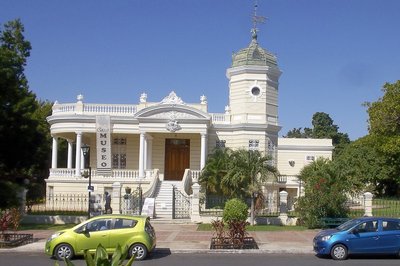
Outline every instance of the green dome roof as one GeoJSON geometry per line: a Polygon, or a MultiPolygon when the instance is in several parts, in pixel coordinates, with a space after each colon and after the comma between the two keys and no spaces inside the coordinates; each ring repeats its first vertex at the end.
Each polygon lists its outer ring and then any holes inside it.
{"type": "Polygon", "coordinates": [[[277,67],[277,60],[276,56],[272,54],[258,45],[256,31],[253,31],[251,44],[246,48],[242,49],[236,53],[232,54],[232,67],[244,66],[247,65],[270,66],[277,67]]]}

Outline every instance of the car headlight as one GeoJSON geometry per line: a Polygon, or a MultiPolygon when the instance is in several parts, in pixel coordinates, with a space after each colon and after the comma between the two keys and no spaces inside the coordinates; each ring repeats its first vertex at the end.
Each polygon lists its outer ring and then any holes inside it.
{"type": "Polygon", "coordinates": [[[57,232],[53,234],[48,238],[47,242],[48,241],[50,241],[59,236],[64,233],[62,232],[57,232]]]}
{"type": "Polygon", "coordinates": [[[326,235],[328,236],[324,236],[320,239],[323,241],[328,241],[331,237],[331,235],[326,235]]]}

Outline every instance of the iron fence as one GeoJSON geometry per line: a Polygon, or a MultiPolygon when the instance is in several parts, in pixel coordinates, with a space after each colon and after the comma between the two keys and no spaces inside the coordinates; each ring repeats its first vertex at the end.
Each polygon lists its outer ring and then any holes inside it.
{"type": "Polygon", "coordinates": [[[172,200],[172,215],[173,219],[186,219],[190,218],[191,202],[190,198],[181,193],[174,185],[173,189],[172,200]]]}
{"type": "Polygon", "coordinates": [[[372,212],[373,216],[397,217],[400,217],[400,200],[397,198],[374,198],[373,201],[372,208],[372,212]]]}
{"type": "Polygon", "coordinates": [[[121,205],[122,213],[125,214],[130,214],[139,215],[141,214],[141,210],[143,206],[143,201],[142,192],[141,188],[137,188],[134,192],[123,195],[121,199],[121,205]]]}

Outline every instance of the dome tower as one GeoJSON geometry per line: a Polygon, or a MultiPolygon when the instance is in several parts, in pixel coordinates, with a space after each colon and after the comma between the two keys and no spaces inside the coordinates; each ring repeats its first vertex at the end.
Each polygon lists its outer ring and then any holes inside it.
{"type": "Polygon", "coordinates": [[[278,86],[281,73],[277,63],[277,59],[275,55],[260,46],[257,40],[257,31],[256,24],[265,18],[256,15],[256,4],[253,19],[254,25],[251,31],[252,37],[249,46],[233,54],[231,67],[227,69],[226,75],[229,80],[229,110],[231,117],[231,125],[243,125],[248,128],[257,128],[264,131],[266,141],[265,145],[268,146],[272,145],[276,147],[278,135],[280,128],[278,121],[278,86]]]}

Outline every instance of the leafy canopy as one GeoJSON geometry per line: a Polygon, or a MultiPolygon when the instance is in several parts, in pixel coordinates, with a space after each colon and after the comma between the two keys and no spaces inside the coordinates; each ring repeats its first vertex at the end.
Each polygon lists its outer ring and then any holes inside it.
{"type": "Polygon", "coordinates": [[[315,138],[320,139],[325,138],[332,139],[332,142],[335,147],[334,156],[336,156],[346,145],[350,143],[350,138],[349,140],[348,134],[339,132],[339,126],[335,125],[333,119],[327,113],[321,112],[316,112],[312,118],[312,124],[313,128],[307,128],[307,127],[302,130],[302,128],[295,128],[289,131],[285,137],[292,138],[315,138]]]}

